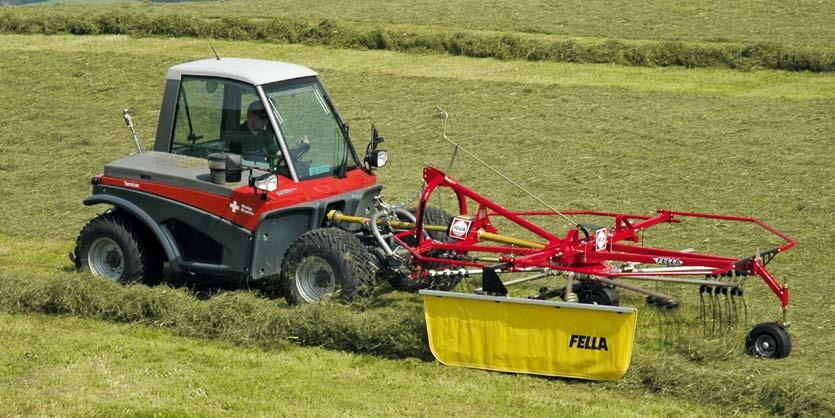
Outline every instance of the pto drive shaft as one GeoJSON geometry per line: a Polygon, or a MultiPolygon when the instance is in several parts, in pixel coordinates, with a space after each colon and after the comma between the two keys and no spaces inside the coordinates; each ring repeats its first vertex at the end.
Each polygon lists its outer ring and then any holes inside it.
{"type": "MultiPolygon", "coordinates": [[[[545,248],[545,245],[537,242],[491,233],[484,231],[479,231],[478,236],[480,240],[489,241],[525,248],[541,249],[545,248]]],[[[339,211],[335,210],[331,210],[326,217],[331,223],[339,223],[343,222],[365,224],[370,224],[370,218],[346,215],[339,211]]],[[[379,219],[377,225],[388,225],[394,228],[405,230],[412,230],[416,229],[416,224],[412,222],[406,222],[395,220],[385,220],[379,219]]],[[[423,230],[434,232],[448,232],[448,226],[442,225],[423,225],[423,230]]]]}

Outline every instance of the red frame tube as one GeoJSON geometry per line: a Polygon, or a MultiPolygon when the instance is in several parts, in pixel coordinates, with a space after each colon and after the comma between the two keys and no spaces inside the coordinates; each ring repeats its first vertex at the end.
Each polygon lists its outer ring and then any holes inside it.
{"type": "Polygon", "coordinates": [[[784,312],[788,307],[788,288],[780,285],[768,271],[759,256],[746,259],[631,245],[620,242],[627,241],[634,244],[640,242],[639,232],[663,223],[676,223],[683,217],[701,218],[753,223],[784,240],[785,244],[775,249],[778,254],[796,246],[796,240],[756,218],[680,211],[660,210],[653,216],[582,210],[560,212],[546,211],[531,211],[515,212],[508,210],[450,178],[436,168],[426,167],[422,176],[426,185],[420,196],[417,214],[416,230],[399,232],[395,237],[401,246],[412,253],[414,261],[414,278],[418,279],[427,273],[422,268],[425,263],[441,263],[459,266],[487,268],[487,263],[434,257],[437,251],[453,251],[458,254],[481,252],[502,254],[501,260],[506,264],[505,271],[516,271],[528,268],[549,268],[555,270],[582,273],[603,277],[646,276],[659,274],[621,271],[611,262],[703,267],[702,269],[665,272],[664,275],[718,275],[741,270],[759,276],[780,300],[784,312]],[[463,238],[453,243],[443,243],[427,239],[423,233],[422,214],[431,196],[439,187],[451,189],[456,195],[459,207],[459,216],[469,217],[470,227],[463,238]],[[615,218],[615,225],[602,232],[590,231],[605,234],[605,243],[601,246],[595,242],[595,237],[581,238],[579,225],[570,228],[564,238],[555,235],[525,218],[529,216],[554,216],[559,215],[589,215],[615,218]],[[484,245],[479,238],[479,231],[498,233],[489,220],[494,216],[502,217],[542,239],[543,249],[534,249],[508,245],[484,245]],[[416,246],[407,245],[402,238],[416,236],[416,246]],[[468,199],[478,204],[476,211],[469,212],[468,199]]]}

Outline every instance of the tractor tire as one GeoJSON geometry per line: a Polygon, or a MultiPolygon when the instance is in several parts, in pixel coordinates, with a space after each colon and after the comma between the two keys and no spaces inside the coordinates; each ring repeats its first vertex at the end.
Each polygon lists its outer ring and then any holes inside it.
{"type": "MultiPolygon", "coordinates": [[[[434,278],[432,282],[426,283],[417,283],[413,281],[408,277],[404,277],[397,275],[393,275],[388,278],[389,282],[396,290],[415,293],[419,290],[424,289],[440,290],[445,291],[452,290],[460,281],[461,277],[442,277],[434,278]]],[[[425,207],[423,216],[424,224],[435,225],[449,225],[453,217],[442,209],[428,206],[425,207]]],[[[428,233],[430,237],[434,240],[445,243],[450,243],[456,241],[445,232],[433,231],[428,233]]],[[[428,270],[442,270],[448,268],[455,268],[456,266],[440,263],[429,263],[423,267],[428,270]]],[[[406,240],[407,244],[414,245],[414,239],[406,240]]],[[[409,212],[416,216],[417,209],[410,209],[409,212]]]]}
{"type": "Polygon", "coordinates": [[[746,338],[746,348],[748,352],[757,357],[778,359],[787,357],[790,354],[792,347],[791,337],[779,323],[770,322],[759,324],[753,327],[746,338]]]}
{"type": "MultiPolygon", "coordinates": [[[[444,210],[442,209],[428,206],[425,207],[423,216],[424,224],[435,225],[444,225],[449,226],[453,217],[444,210]]],[[[431,238],[437,241],[445,243],[450,243],[455,241],[455,239],[448,236],[446,232],[433,231],[428,233],[431,238]]],[[[410,209],[409,212],[416,216],[417,209],[410,209]]]]}
{"type": "Polygon", "coordinates": [[[132,218],[117,211],[109,211],[93,219],[82,229],[77,238],[74,253],[75,266],[80,270],[88,270],[95,276],[109,279],[124,284],[139,282],[150,285],[159,283],[162,277],[164,256],[155,239],[145,227],[132,218]]]}
{"type": "Polygon", "coordinates": [[[323,228],[306,232],[294,241],[287,250],[282,266],[280,280],[284,296],[290,305],[297,305],[314,303],[337,294],[340,300],[348,302],[356,299],[371,296],[374,287],[375,265],[374,259],[357,237],[343,230],[335,228],[323,228]]]}
{"type": "Polygon", "coordinates": [[[578,282],[573,287],[573,292],[577,295],[579,303],[600,305],[613,306],[619,306],[619,292],[614,288],[603,286],[598,283],[578,282]]]}

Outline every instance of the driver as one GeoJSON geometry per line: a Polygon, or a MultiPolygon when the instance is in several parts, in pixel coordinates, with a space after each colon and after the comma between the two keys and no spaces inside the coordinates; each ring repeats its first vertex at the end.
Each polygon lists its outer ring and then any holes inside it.
{"type": "MultiPolygon", "coordinates": [[[[234,152],[239,151],[243,155],[250,154],[255,154],[259,156],[268,156],[280,154],[280,149],[273,134],[268,118],[267,113],[261,102],[256,100],[249,104],[247,111],[247,120],[239,126],[230,147],[230,151],[234,152]],[[233,149],[239,146],[239,150],[233,149]]],[[[305,136],[296,146],[291,149],[291,153],[295,159],[310,148],[309,141],[305,136]]]]}
{"type": "Polygon", "coordinates": [[[250,153],[261,154],[274,155],[278,153],[279,149],[268,120],[267,113],[261,102],[256,100],[249,105],[247,109],[247,120],[239,126],[235,136],[236,142],[240,143],[240,150],[242,154],[250,153]]]}

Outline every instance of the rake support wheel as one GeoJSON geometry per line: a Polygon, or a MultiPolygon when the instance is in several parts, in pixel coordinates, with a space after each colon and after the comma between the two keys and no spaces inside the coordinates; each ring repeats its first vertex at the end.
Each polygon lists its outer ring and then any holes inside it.
{"type": "Polygon", "coordinates": [[[759,324],[753,327],[746,339],[746,349],[753,355],[758,357],[778,359],[787,357],[790,354],[792,347],[791,337],[780,324],[773,322],[759,324]]]}

